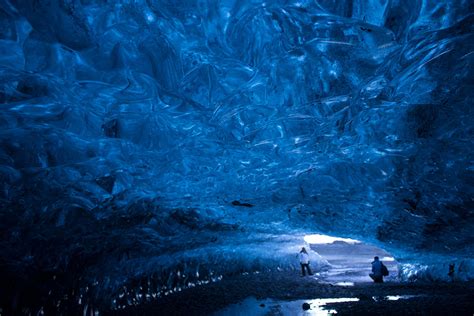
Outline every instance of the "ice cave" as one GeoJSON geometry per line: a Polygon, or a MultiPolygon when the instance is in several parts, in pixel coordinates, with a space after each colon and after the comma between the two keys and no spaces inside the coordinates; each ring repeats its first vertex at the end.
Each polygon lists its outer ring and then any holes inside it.
{"type": "Polygon", "coordinates": [[[474,314],[474,295],[474,1],[467,0],[0,0],[0,315],[331,315],[474,314]],[[365,252],[360,265],[369,268],[376,251],[391,273],[383,284],[374,284],[364,271],[363,279],[340,278],[335,284],[326,278],[336,266],[323,251],[349,260],[358,250],[343,255],[336,249],[367,249],[378,249],[365,252]],[[314,275],[302,277],[297,255],[302,247],[308,249],[314,275]],[[319,248],[307,236],[335,237],[319,248]]]}

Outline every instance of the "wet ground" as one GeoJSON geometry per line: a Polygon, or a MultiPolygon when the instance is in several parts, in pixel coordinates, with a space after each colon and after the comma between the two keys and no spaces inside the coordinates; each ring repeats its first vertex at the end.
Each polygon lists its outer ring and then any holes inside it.
{"type": "Polygon", "coordinates": [[[394,282],[388,282],[381,284],[367,283],[356,283],[352,286],[339,286],[321,282],[317,279],[312,277],[302,277],[296,272],[288,273],[280,272],[278,273],[250,274],[226,278],[221,281],[190,289],[165,297],[158,301],[120,311],[109,312],[116,315],[331,315],[330,311],[336,311],[338,315],[467,315],[472,316],[474,312],[474,283],[414,283],[406,284],[394,282]],[[358,300],[336,303],[326,303],[322,308],[324,314],[316,314],[315,310],[320,309],[314,300],[323,298],[329,299],[340,298],[349,298],[358,300]],[[311,303],[311,310],[304,312],[302,306],[303,302],[311,303]]]}
{"type": "Polygon", "coordinates": [[[332,263],[332,269],[302,278],[299,271],[260,273],[227,277],[221,281],[185,290],[163,298],[157,301],[119,311],[109,312],[115,315],[203,315],[226,316],[246,315],[265,316],[334,315],[474,315],[474,282],[462,283],[400,283],[397,279],[397,263],[383,250],[363,244],[350,245],[337,243],[330,245],[314,245],[310,247],[332,263]],[[389,268],[390,274],[384,284],[374,284],[368,276],[373,255],[378,255],[389,268]]]}

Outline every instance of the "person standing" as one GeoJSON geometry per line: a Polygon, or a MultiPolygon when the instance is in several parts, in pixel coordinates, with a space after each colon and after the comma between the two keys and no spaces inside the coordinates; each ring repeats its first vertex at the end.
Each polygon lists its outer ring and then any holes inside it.
{"type": "Polygon", "coordinates": [[[452,283],[453,280],[454,282],[455,263],[451,263],[450,262],[449,267],[448,275],[452,283]]]}
{"type": "Polygon", "coordinates": [[[305,276],[305,269],[307,270],[308,274],[309,275],[313,275],[309,266],[310,262],[309,260],[309,256],[305,248],[303,246],[302,249],[299,254],[299,259],[302,271],[302,276],[305,276]]]}

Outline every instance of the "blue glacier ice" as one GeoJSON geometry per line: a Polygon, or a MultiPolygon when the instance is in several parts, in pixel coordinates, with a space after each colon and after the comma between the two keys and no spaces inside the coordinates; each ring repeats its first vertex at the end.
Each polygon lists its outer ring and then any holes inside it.
{"type": "Polygon", "coordinates": [[[52,287],[56,296],[65,294],[53,287],[76,289],[71,299],[108,305],[126,290],[146,283],[162,294],[218,279],[226,274],[290,268],[306,233],[323,233],[361,240],[388,249],[401,264],[401,279],[446,279],[447,263],[456,262],[460,280],[474,279],[474,157],[473,153],[474,47],[474,3],[468,0],[240,0],[119,0],[0,0],[0,248],[1,304],[21,304],[21,297],[35,296],[38,300],[24,303],[34,310],[52,287]]]}

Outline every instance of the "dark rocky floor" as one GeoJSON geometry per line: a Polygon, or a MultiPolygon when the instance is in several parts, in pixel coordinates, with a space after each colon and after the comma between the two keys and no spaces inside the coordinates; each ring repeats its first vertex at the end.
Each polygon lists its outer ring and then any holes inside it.
{"type": "MultiPolygon", "coordinates": [[[[345,287],[322,283],[313,277],[302,277],[296,272],[279,272],[244,275],[225,278],[221,281],[190,289],[165,297],[157,301],[119,311],[108,311],[108,315],[211,315],[232,304],[237,303],[249,297],[254,297],[258,300],[270,298],[275,300],[286,301],[307,299],[344,297],[359,298],[359,302],[351,302],[331,304],[326,306],[337,311],[337,315],[467,315],[472,316],[474,312],[474,282],[460,283],[405,283],[387,282],[383,284],[363,283],[357,283],[353,286],[345,287]],[[394,301],[380,299],[374,300],[374,297],[381,298],[388,295],[416,295],[412,298],[394,301]]],[[[302,311],[295,311],[296,316],[302,311]]]]}

